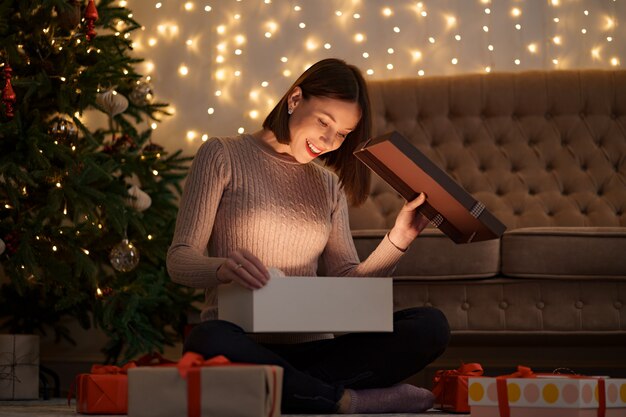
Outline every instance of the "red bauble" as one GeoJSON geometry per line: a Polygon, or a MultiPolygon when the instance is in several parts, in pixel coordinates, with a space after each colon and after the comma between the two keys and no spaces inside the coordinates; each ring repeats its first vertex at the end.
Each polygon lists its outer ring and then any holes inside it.
{"type": "Polygon", "coordinates": [[[12,87],[11,83],[11,79],[12,69],[9,64],[6,64],[4,69],[5,79],[5,83],[2,94],[2,100],[5,107],[5,113],[8,118],[14,118],[14,106],[16,102],[16,95],[12,87]]]}
{"type": "Polygon", "coordinates": [[[99,16],[95,4],[94,0],[89,0],[88,4],[86,8],[84,16],[87,23],[87,28],[86,35],[88,40],[91,41],[96,35],[95,28],[94,30],[95,22],[99,16]]]}

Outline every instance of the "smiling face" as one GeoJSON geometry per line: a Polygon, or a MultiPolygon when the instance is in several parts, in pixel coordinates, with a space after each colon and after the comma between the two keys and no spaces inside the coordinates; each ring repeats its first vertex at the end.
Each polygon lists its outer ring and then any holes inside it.
{"type": "Polygon", "coordinates": [[[289,97],[288,104],[293,111],[289,120],[290,144],[290,153],[299,163],[307,163],[321,155],[339,149],[346,137],[357,125],[361,117],[361,113],[358,103],[323,97],[312,97],[304,99],[300,88],[296,87],[289,97]]]}

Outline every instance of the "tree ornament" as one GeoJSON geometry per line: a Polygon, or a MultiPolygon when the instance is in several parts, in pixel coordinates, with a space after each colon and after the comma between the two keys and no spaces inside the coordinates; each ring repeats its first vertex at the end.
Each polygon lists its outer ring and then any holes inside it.
{"type": "Polygon", "coordinates": [[[119,137],[120,138],[113,137],[111,144],[107,145],[103,148],[103,152],[108,154],[112,154],[122,152],[132,151],[136,149],[137,145],[131,136],[126,133],[119,137]]]}
{"type": "Polygon", "coordinates": [[[151,197],[137,186],[134,185],[128,189],[128,193],[130,197],[127,200],[127,204],[131,207],[140,212],[147,210],[151,206],[152,202],[151,197]]]}
{"type": "Polygon", "coordinates": [[[0,238],[0,255],[1,255],[5,252],[6,248],[6,245],[4,241],[0,238]]]}
{"type": "Polygon", "coordinates": [[[129,103],[127,98],[113,90],[109,90],[98,94],[96,98],[96,102],[99,106],[103,108],[106,113],[111,117],[123,113],[128,107],[129,103]]]}
{"type": "Polygon", "coordinates": [[[151,142],[143,148],[142,152],[145,156],[150,157],[158,157],[164,151],[163,147],[157,144],[151,142]]]}
{"type": "Polygon", "coordinates": [[[56,142],[61,143],[71,143],[75,142],[78,136],[78,130],[75,124],[70,120],[62,116],[58,116],[53,118],[50,126],[49,133],[56,142]]]}
{"type": "Polygon", "coordinates": [[[139,80],[130,94],[129,97],[132,103],[137,106],[145,106],[151,103],[153,98],[153,90],[151,84],[148,82],[143,80],[139,80]]]}
{"type": "Polygon", "coordinates": [[[2,100],[5,107],[5,113],[8,118],[12,119],[14,116],[14,106],[16,102],[16,95],[11,84],[12,69],[8,63],[4,67],[5,83],[2,95],[2,100]]]}
{"type": "Polygon", "coordinates": [[[80,22],[81,18],[81,6],[79,0],[70,0],[68,5],[64,7],[59,9],[57,13],[59,21],[60,26],[64,29],[70,31],[76,28],[80,22]]]}
{"type": "Polygon", "coordinates": [[[86,37],[90,41],[96,36],[96,32],[94,28],[96,19],[98,21],[98,14],[97,9],[95,5],[94,0],[89,0],[85,12],[84,17],[87,23],[86,37]]]}
{"type": "Polygon", "coordinates": [[[6,251],[9,255],[12,255],[16,253],[20,243],[20,239],[17,231],[13,231],[4,236],[4,240],[6,251]]]}
{"type": "Polygon", "coordinates": [[[138,265],[140,256],[139,252],[135,246],[125,237],[120,243],[113,247],[109,255],[109,259],[114,269],[121,272],[128,272],[134,269],[138,265]]]}

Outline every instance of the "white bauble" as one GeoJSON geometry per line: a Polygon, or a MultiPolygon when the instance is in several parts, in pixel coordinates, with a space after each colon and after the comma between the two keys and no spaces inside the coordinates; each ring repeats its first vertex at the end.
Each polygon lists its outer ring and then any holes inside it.
{"type": "Polygon", "coordinates": [[[122,113],[128,108],[129,102],[127,98],[113,90],[108,90],[104,92],[97,95],[96,100],[97,104],[103,108],[111,117],[122,113]]]}
{"type": "Polygon", "coordinates": [[[128,205],[140,212],[147,210],[151,205],[151,197],[137,186],[133,185],[128,189],[128,193],[131,198],[128,199],[128,205]]]}

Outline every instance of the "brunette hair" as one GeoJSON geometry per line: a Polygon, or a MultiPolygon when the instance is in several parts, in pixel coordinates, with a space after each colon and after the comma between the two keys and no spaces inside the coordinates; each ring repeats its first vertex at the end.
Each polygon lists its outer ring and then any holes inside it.
{"type": "Polygon", "coordinates": [[[361,117],[355,129],[349,133],[341,146],[337,150],[319,156],[326,165],[335,171],[346,194],[350,203],[354,205],[359,205],[364,202],[369,192],[370,184],[370,170],[352,154],[361,142],[371,137],[372,121],[369,98],[366,83],[359,69],[339,59],[330,58],[319,61],[306,70],[294,83],[276,105],[263,122],[263,128],[271,130],[279,142],[287,145],[290,141],[288,105],[288,97],[295,87],[301,87],[303,99],[307,99],[311,97],[323,97],[358,103],[360,108],[361,117]]]}

